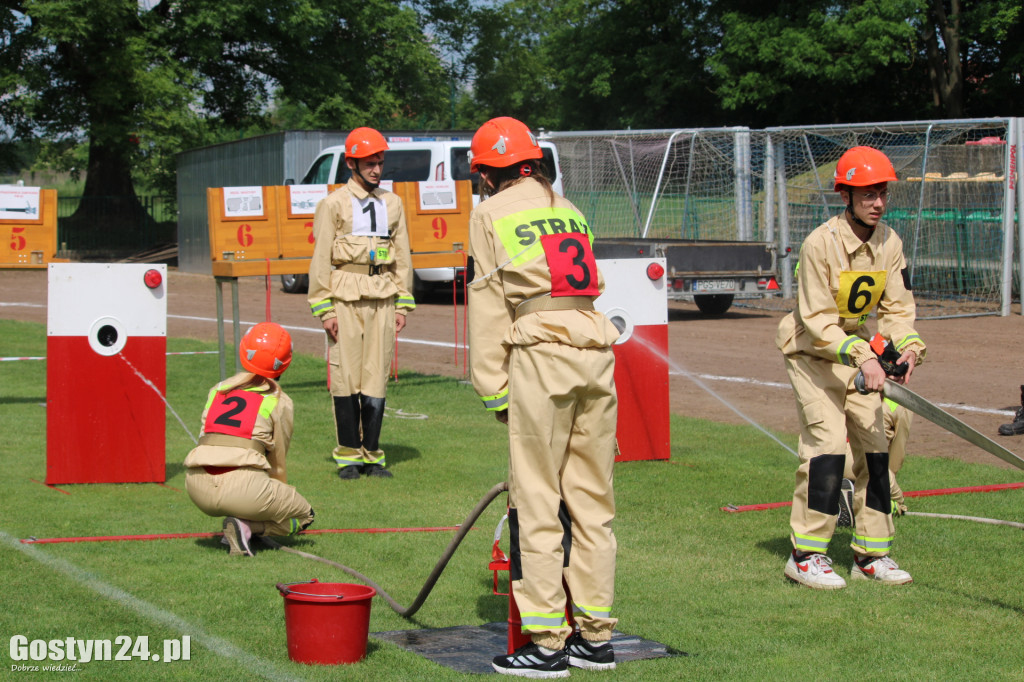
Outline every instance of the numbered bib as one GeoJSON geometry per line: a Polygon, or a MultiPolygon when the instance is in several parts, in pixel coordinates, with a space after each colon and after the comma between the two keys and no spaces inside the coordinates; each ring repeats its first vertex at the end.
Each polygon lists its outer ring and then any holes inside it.
{"type": "Polygon", "coordinates": [[[384,201],[371,195],[362,200],[353,195],[352,199],[353,217],[353,225],[352,234],[360,236],[390,238],[387,208],[384,201]]]}
{"type": "Polygon", "coordinates": [[[875,308],[880,300],[886,284],[887,274],[885,270],[873,272],[855,271],[844,271],[840,273],[840,281],[836,301],[840,317],[845,318],[857,318],[868,314],[875,308]]]}
{"type": "Polygon", "coordinates": [[[588,235],[582,233],[544,234],[541,240],[550,274],[552,297],[569,296],[596,296],[600,294],[598,286],[598,271],[588,235]]]}
{"type": "Polygon", "coordinates": [[[254,427],[264,396],[255,392],[240,390],[236,390],[226,393],[216,392],[207,412],[203,430],[206,434],[215,433],[251,439],[253,434],[254,427]]]}

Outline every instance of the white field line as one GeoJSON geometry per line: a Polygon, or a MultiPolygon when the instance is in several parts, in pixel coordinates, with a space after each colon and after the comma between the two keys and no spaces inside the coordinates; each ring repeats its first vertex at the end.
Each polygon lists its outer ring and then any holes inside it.
{"type": "Polygon", "coordinates": [[[49,569],[62,574],[94,592],[178,633],[190,636],[192,640],[218,656],[235,660],[244,668],[268,680],[299,680],[272,662],[260,658],[252,652],[241,649],[228,641],[207,632],[200,627],[131,594],[104,582],[84,569],[67,561],[53,556],[33,546],[26,544],[0,530],[0,542],[20,552],[49,569]]]}
{"type": "MultiPolygon", "coordinates": [[[[790,390],[791,386],[787,383],[762,381],[745,377],[736,377],[702,374],[694,374],[699,378],[711,381],[719,381],[790,390]]],[[[1012,416],[1016,413],[1012,410],[1004,410],[949,403],[935,403],[938,407],[948,410],[952,409],[967,412],[1005,416],[1012,416]]],[[[400,336],[398,341],[405,343],[450,348],[462,348],[462,345],[449,342],[423,340],[400,336]]],[[[317,327],[282,325],[286,330],[302,332],[322,334],[324,329],[317,327]]],[[[216,323],[216,318],[178,315],[168,315],[169,318],[185,319],[189,320],[216,323]]],[[[24,303],[8,303],[0,302],[0,306],[46,307],[44,305],[24,303]]],[[[239,321],[242,328],[254,325],[257,321],[239,321]]],[[[683,376],[682,372],[670,371],[670,375],[683,376]]]]}

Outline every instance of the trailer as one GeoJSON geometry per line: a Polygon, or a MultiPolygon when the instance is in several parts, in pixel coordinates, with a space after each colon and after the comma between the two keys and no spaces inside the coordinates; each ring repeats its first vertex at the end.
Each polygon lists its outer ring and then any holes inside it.
{"type": "Polygon", "coordinates": [[[721,315],[728,311],[734,300],[760,298],[777,295],[779,291],[777,272],[778,259],[775,244],[768,242],[748,242],[713,240],[618,238],[597,238],[592,246],[597,259],[617,259],[655,257],[666,258],[666,284],[668,300],[693,301],[704,315],[721,315]]]}

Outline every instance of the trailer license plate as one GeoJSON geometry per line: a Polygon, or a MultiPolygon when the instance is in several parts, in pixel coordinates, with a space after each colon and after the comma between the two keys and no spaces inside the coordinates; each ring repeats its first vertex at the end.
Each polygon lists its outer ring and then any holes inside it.
{"type": "Polygon", "coordinates": [[[702,292],[727,291],[734,291],[736,287],[736,280],[696,280],[695,291],[702,292]]]}

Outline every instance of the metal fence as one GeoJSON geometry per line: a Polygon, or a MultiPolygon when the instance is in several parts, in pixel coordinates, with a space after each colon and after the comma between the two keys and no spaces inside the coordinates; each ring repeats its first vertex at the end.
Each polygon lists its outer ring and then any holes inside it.
{"type": "Polygon", "coordinates": [[[58,246],[62,255],[74,255],[79,258],[94,256],[118,256],[151,249],[159,245],[172,244],[177,240],[177,210],[175,198],[163,196],[111,197],[58,196],[58,246]]]}
{"type": "MultiPolygon", "coordinates": [[[[819,224],[842,209],[832,184],[837,158],[849,147],[867,145],[880,149],[892,160],[900,181],[891,185],[887,222],[902,238],[921,317],[961,314],[1009,314],[1011,299],[1021,291],[1014,278],[1015,174],[1018,119],[977,119],[778,128],[764,130],[766,154],[765,184],[778,195],[780,248],[792,245],[796,251],[804,237],[819,224]]],[[[792,292],[792,271],[783,271],[783,292],[792,292]]]]}
{"type": "Polygon", "coordinates": [[[838,193],[833,191],[833,175],[838,157],[851,146],[868,145],[881,149],[893,160],[900,181],[891,186],[887,221],[903,239],[922,318],[964,314],[1009,314],[1011,301],[1020,297],[1019,272],[1014,258],[1015,206],[1024,204],[1024,190],[1016,181],[1016,150],[1020,147],[1021,119],[1005,118],[791,127],[756,130],[745,128],[555,132],[542,135],[558,145],[564,193],[587,215],[598,237],[721,239],[775,242],[781,254],[792,246],[793,258],[781,261],[783,306],[791,305],[794,292],[792,271],[801,242],[815,227],[842,210],[838,193]]]}

